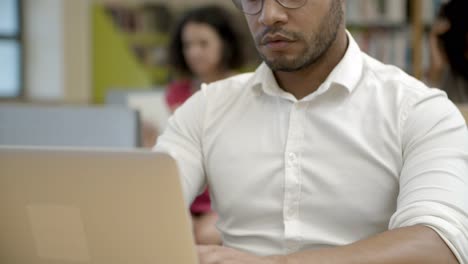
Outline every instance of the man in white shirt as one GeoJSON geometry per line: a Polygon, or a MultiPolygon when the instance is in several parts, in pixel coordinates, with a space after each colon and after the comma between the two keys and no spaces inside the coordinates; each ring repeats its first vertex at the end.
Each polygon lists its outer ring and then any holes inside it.
{"type": "Polygon", "coordinates": [[[244,12],[258,50],[265,62],[254,72],[206,85],[179,109],[170,120],[168,128],[158,140],[155,150],[170,152],[179,163],[187,205],[209,183],[214,208],[219,214],[218,227],[223,237],[223,246],[199,246],[200,263],[425,263],[468,263],[468,132],[463,117],[443,92],[425,86],[395,67],[382,64],[363,54],[345,29],[344,16],[345,0],[232,0],[244,12]]]}

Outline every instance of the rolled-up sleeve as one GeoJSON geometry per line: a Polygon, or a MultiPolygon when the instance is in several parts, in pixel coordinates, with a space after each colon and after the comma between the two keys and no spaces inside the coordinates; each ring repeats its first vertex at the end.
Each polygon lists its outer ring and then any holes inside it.
{"type": "Polygon", "coordinates": [[[159,137],[153,150],[157,152],[165,152],[172,156],[177,162],[180,173],[185,202],[188,207],[194,199],[204,188],[206,180],[203,163],[203,157],[201,144],[201,139],[203,132],[203,128],[206,102],[203,90],[201,90],[188,99],[185,103],[178,108],[168,121],[168,125],[163,134],[159,137]]]}
{"type": "Polygon", "coordinates": [[[448,100],[443,93],[434,91],[423,95],[419,95],[408,101],[401,114],[401,137],[403,149],[404,164],[400,176],[400,191],[397,203],[397,209],[392,217],[389,225],[390,229],[418,224],[427,226],[436,231],[447,244],[461,263],[468,264],[468,131],[465,121],[455,105],[448,100]]]}

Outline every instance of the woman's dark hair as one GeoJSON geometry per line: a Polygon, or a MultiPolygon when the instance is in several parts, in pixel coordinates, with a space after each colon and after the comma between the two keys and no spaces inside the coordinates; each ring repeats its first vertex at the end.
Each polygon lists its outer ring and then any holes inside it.
{"type": "Polygon", "coordinates": [[[443,18],[447,19],[450,24],[450,29],[445,33],[440,36],[440,38],[447,56],[448,61],[453,71],[468,80],[468,58],[465,57],[468,49],[468,0],[452,0],[442,6],[440,16],[443,18]]]}
{"type": "Polygon", "coordinates": [[[240,42],[241,44],[240,36],[231,21],[231,17],[229,13],[221,7],[214,5],[208,5],[190,10],[183,15],[175,27],[170,41],[169,50],[169,62],[174,69],[183,74],[193,74],[186,63],[183,53],[183,49],[182,32],[186,24],[193,22],[202,24],[206,24],[212,27],[219,36],[223,43],[223,49],[221,63],[226,69],[235,69],[240,67],[244,62],[244,58],[240,42]]]}

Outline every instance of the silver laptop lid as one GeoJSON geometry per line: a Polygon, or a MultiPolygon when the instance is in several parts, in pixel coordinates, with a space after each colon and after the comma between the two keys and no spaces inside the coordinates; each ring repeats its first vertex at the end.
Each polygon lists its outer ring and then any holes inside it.
{"type": "Polygon", "coordinates": [[[173,159],[167,155],[141,151],[123,151],[0,147],[0,209],[2,217],[0,223],[0,263],[29,263],[40,264],[91,263],[96,264],[117,263],[152,263],[196,263],[197,259],[188,214],[185,207],[176,165],[173,159]]]}

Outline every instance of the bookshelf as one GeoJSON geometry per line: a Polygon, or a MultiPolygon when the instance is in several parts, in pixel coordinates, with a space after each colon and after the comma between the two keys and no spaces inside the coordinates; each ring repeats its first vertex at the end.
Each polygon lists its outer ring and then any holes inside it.
{"type": "Polygon", "coordinates": [[[412,62],[412,72],[415,77],[419,79],[423,78],[423,71],[422,62],[423,52],[420,46],[422,40],[423,32],[422,10],[423,4],[421,0],[412,0],[411,12],[412,14],[412,32],[413,36],[411,40],[412,42],[413,61],[412,62]]]}
{"type": "Polygon", "coordinates": [[[144,67],[148,73],[153,84],[157,85],[166,83],[168,79],[167,62],[167,46],[169,39],[169,32],[172,20],[172,15],[167,5],[147,2],[142,4],[134,5],[110,4],[104,5],[104,9],[111,19],[114,25],[122,35],[130,50],[144,67]]]}
{"type": "Polygon", "coordinates": [[[126,3],[96,3],[93,8],[93,95],[95,103],[102,103],[109,89],[149,89],[167,83],[169,76],[167,61],[167,44],[169,40],[169,28],[171,24],[171,15],[165,4],[149,3],[130,4],[126,3]]]}
{"type": "MultiPolygon", "coordinates": [[[[177,12],[172,13],[165,9],[165,4],[142,1],[138,3],[120,3],[110,1],[95,4],[93,30],[93,48],[94,52],[93,61],[94,102],[102,102],[108,88],[122,87],[149,88],[167,83],[170,76],[165,56],[169,36],[170,26],[174,20],[172,15],[177,15],[177,12]]],[[[425,39],[439,7],[444,0],[347,0],[346,4],[347,12],[347,27],[355,38],[363,51],[383,62],[396,65],[418,78],[422,78],[424,70],[428,64],[428,58],[429,51],[425,39]]],[[[175,9],[173,5],[166,5],[173,10],[183,10],[182,5],[175,9]]],[[[247,32],[246,39],[251,39],[247,32]]]]}
{"type": "Polygon", "coordinates": [[[347,26],[351,33],[358,43],[363,51],[385,63],[396,65],[419,79],[423,78],[423,72],[428,63],[427,57],[429,53],[427,45],[426,36],[431,25],[443,0],[347,0],[347,26]]]}

